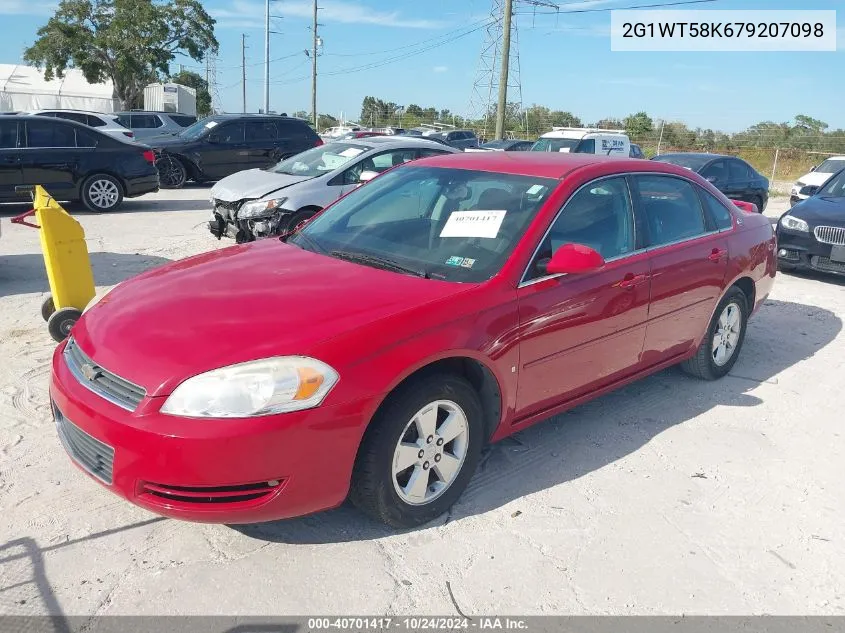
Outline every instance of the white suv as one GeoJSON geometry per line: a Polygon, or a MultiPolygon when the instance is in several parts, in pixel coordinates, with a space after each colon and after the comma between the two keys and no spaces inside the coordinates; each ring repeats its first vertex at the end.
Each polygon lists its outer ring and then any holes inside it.
{"type": "Polygon", "coordinates": [[[624,131],[593,128],[554,127],[552,131],[541,136],[532,146],[531,151],[579,153],[629,157],[631,146],[630,139],[624,131]]]}
{"type": "Polygon", "coordinates": [[[99,131],[119,138],[125,141],[127,138],[135,141],[135,134],[130,130],[119,123],[117,115],[78,110],[50,109],[34,111],[27,113],[32,115],[45,116],[75,121],[84,125],[95,128],[99,131]]]}
{"type": "Polygon", "coordinates": [[[824,161],[819,165],[812,168],[810,172],[800,177],[795,183],[792,188],[790,198],[790,207],[800,201],[810,197],[806,194],[800,194],[801,187],[810,186],[820,187],[833,174],[845,168],[845,156],[831,156],[824,161]]]}

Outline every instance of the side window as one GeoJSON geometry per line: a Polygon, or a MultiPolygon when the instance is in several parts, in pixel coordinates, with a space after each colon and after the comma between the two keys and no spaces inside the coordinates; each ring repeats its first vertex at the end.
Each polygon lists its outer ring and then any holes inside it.
{"type": "Polygon", "coordinates": [[[723,204],[708,192],[698,187],[698,191],[704,204],[705,209],[712,219],[715,226],[720,230],[732,228],[733,225],[731,213],[723,204]]]}
{"type": "Polygon", "coordinates": [[[595,139],[582,139],[574,151],[574,152],[579,153],[595,154],[595,139]]]}
{"type": "Polygon", "coordinates": [[[56,117],[62,119],[74,121],[82,124],[87,125],[88,118],[84,114],[64,112],[56,113],[56,117]]]}
{"type": "MultiPolygon", "coordinates": [[[[91,127],[103,127],[107,124],[103,119],[93,116],[87,115],[86,118],[87,122],[86,124],[91,127]]],[[[119,123],[119,118],[118,121],[119,123]]]]}
{"type": "Polygon", "coordinates": [[[745,181],[749,179],[749,169],[747,165],[741,161],[737,160],[731,160],[729,163],[729,172],[731,181],[745,181]]]}
{"type": "Polygon", "coordinates": [[[126,114],[122,114],[118,116],[118,122],[122,125],[127,128],[132,128],[131,115],[126,114]]]}
{"type": "Polygon", "coordinates": [[[26,125],[27,131],[27,147],[32,148],[63,148],[76,147],[75,129],[69,125],[51,121],[28,121],[26,125]]]}
{"type": "Polygon", "coordinates": [[[245,123],[246,142],[253,142],[272,141],[277,139],[278,135],[276,124],[271,121],[249,121],[245,123]]]}
{"type": "Polygon", "coordinates": [[[398,165],[414,160],[415,156],[415,150],[396,150],[371,157],[374,171],[381,172],[398,165]]]}
{"type": "Polygon", "coordinates": [[[196,117],[194,117],[187,115],[170,115],[171,120],[181,127],[187,127],[197,121],[196,117]]]}
{"type": "Polygon", "coordinates": [[[705,167],[700,173],[701,176],[712,183],[717,184],[726,182],[728,178],[727,167],[724,160],[718,160],[705,167]]]}
{"type": "Polygon", "coordinates": [[[160,119],[156,115],[148,114],[132,114],[132,124],[135,129],[154,129],[162,126],[163,125],[160,119]]]}
{"type": "Polygon", "coordinates": [[[692,185],[678,177],[650,176],[636,176],[641,206],[645,214],[651,245],[658,246],[694,237],[705,233],[705,223],[700,201],[692,185]]]}
{"type": "MultiPolygon", "coordinates": [[[[596,250],[606,259],[617,257],[635,251],[635,237],[634,222],[631,199],[625,177],[615,177],[597,181],[586,185],[567,201],[552,225],[546,238],[537,255],[537,260],[549,257],[564,244],[571,243],[586,245],[596,250]]],[[[536,272],[532,277],[540,275],[536,272]]]]}
{"type": "Polygon", "coordinates": [[[15,121],[4,121],[0,120],[0,149],[14,149],[18,147],[18,123],[15,121]]]}
{"type": "Polygon", "coordinates": [[[233,144],[242,143],[244,140],[244,126],[243,122],[235,122],[233,123],[221,124],[215,128],[210,137],[216,138],[218,142],[226,144],[233,144]]]}

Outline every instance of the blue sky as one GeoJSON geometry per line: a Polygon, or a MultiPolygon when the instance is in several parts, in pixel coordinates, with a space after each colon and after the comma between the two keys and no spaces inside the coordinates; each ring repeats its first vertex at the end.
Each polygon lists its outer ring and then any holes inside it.
{"type": "MultiPolygon", "coordinates": [[[[838,52],[678,53],[610,52],[610,11],[531,16],[529,8],[515,0],[519,13],[519,43],[523,104],[537,103],[572,112],[588,122],[644,110],[654,117],[685,121],[688,125],[735,131],[762,120],[788,121],[800,113],[824,120],[833,128],[845,128],[845,84],[841,81],[845,64],[845,8],[841,0],[726,0],[685,8],[708,9],[838,9],[838,52]]],[[[491,0],[320,0],[320,34],[325,44],[320,63],[318,110],[357,118],[363,96],[372,95],[398,103],[445,108],[467,115],[484,31],[467,32],[489,14],[491,0]],[[391,63],[378,64],[425,48],[431,49],[391,63]]],[[[221,47],[218,62],[218,82],[223,108],[238,112],[241,106],[240,63],[241,33],[247,33],[247,108],[254,112],[261,105],[263,92],[263,0],[212,0],[204,5],[218,19],[217,34],[221,47]]],[[[310,109],[310,63],[303,51],[310,46],[311,0],[273,0],[272,7],[274,33],[271,37],[271,59],[283,58],[271,64],[271,109],[288,112],[310,109]]],[[[4,36],[0,42],[0,63],[16,63],[50,13],[51,0],[0,0],[0,17],[4,36]]],[[[561,11],[621,8],[654,3],[662,0],[575,0],[561,5],[561,11]]],[[[176,60],[191,69],[202,70],[192,59],[176,60]]]]}

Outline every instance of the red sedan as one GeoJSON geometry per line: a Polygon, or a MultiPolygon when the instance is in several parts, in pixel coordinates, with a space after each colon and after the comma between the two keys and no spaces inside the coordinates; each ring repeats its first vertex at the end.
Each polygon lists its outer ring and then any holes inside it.
{"type": "Polygon", "coordinates": [[[775,235],[766,217],[741,210],[699,175],[669,164],[583,155],[502,152],[456,154],[419,160],[386,172],[332,204],[293,234],[203,254],[158,268],[121,284],[84,314],[54,356],[50,391],[60,439],[76,464],[105,486],[134,503],[164,515],[196,521],[243,523],[297,516],[337,506],[348,498],[370,515],[393,526],[415,526],[434,519],[456,502],[473,474],[483,446],[615,388],[674,364],[703,379],[717,379],[731,370],[744,341],[747,320],[769,294],[775,275],[775,235]]]}

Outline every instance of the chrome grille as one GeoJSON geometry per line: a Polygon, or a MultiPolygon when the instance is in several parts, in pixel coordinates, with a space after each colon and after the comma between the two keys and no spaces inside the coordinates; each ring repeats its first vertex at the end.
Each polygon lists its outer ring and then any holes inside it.
{"type": "Polygon", "coordinates": [[[114,449],[106,444],[89,435],[69,421],[53,403],[52,407],[57,429],[58,436],[63,446],[73,460],[88,472],[108,485],[112,484],[113,474],[114,449]]]}
{"type": "Polygon", "coordinates": [[[817,226],[814,230],[815,237],[820,242],[833,245],[845,245],[845,228],[840,227],[822,226],[817,226]]]}
{"type": "Polygon", "coordinates": [[[845,263],[835,262],[826,257],[814,256],[811,259],[811,265],[818,270],[837,273],[845,273],[845,263]]]}
{"type": "Polygon", "coordinates": [[[66,345],[63,355],[68,368],[77,380],[85,387],[112,403],[129,411],[134,411],[146,394],[144,389],[112,373],[98,365],[81,350],[72,337],[66,345]]]}

